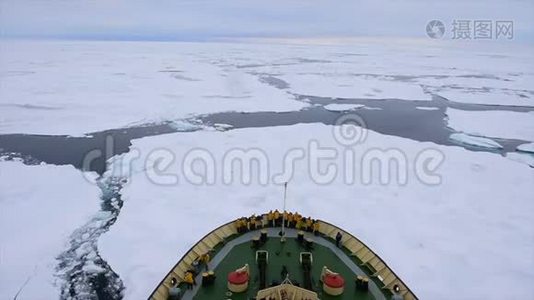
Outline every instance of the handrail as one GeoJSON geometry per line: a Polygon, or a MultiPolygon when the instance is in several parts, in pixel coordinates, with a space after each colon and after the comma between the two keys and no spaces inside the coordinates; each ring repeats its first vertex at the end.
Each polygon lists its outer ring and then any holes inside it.
{"type": "MultiPolygon", "coordinates": [[[[367,245],[350,233],[326,221],[318,220],[319,224],[319,232],[324,235],[335,239],[336,232],[341,232],[344,237],[343,246],[348,250],[365,265],[375,272],[373,276],[380,279],[384,285],[382,288],[392,290],[394,285],[398,285],[405,300],[414,300],[418,299],[410,289],[376,253],[370,249],[367,245]]],[[[181,264],[187,264],[186,259],[191,260],[190,256],[198,256],[195,250],[213,242],[209,237],[215,236],[219,233],[224,235],[215,246],[219,244],[229,237],[237,233],[235,223],[240,219],[236,219],[220,226],[207,234],[189,249],[160,282],[153,292],[150,294],[149,299],[156,300],[167,300],[169,284],[172,277],[179,277],[175,271],[184,271],[179,269],[181,264]]],[[[265,213],[262,218],[267,218],[265,213]]]]}

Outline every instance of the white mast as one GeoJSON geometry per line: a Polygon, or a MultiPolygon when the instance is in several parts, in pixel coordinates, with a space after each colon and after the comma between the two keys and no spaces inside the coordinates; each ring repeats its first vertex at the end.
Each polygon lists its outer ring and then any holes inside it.
{"type": "Polygon", "coordinates": [[[282,215],[282,225],[281,238],[281,242],[285,242],[285,220],[286,206],[287,182],[285,182],[284,185],[284,199],[282,215]]]}

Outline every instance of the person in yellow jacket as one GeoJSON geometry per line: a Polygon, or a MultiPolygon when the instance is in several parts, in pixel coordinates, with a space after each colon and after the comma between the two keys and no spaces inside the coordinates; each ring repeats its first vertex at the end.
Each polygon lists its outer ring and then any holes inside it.
{"type": "Polygon", "coordinates": [[[297,230],[304,230],[305,224],[305,222],[301,219],[300,219],[296,222],[296,226],[295,226],[297,230]]]}
{"type": "Polygon", "coordinates": [[[236,224],[237,231],[238,233],[242,233],[243,232],[241,219],[237,219],[236,224]]]}
{"type": "Polygon", "coordinates": [[[186,271],[184,277],[184,281],[187,285],[189,289],[192,289],[195,284],[196,286],[196,284],[193,273],[190,271],[186,271]]]}
{"type": "Polygon", "coordinates": [[[272,226],[279,226],[281,225],[280,221],[281,223],[280,212],[277,210],[275,210],[274,213],[274,225],[272,226]]]}
{"type": "Polygon", "coordinates": [[[294,223],[294,217],[293,213],[290,212],[287,217],[287,227],[289,228],[293,228],[294,226],[293,221],[294,223]]]}
{"type": "Polygon", "coordinates": [[[247,222],[246,220],[247,226],[246,224],[247,230],[255,230],[255,222],[253,218],[254,217],[247,218],[247,222]]]}
{"type": "Polygon", "coordinates": [[[202,264],[203,262],[206,272],[209,268],[209,263],[211,259],[209,253],[204,253],[206,254],[202,254],[199,259],[202,264]]]}
{"type": "Polygon", "coordinates": [[[268,226],[274,226],[273,221],[274,223],[274,214],[272,210],[270,210],[267,215],[268,226]]]}
{"type": "Polygon", "coordinates": [[[286,211],[285,210],[283,214],[281,214],[280,227],[282,224],[283,221],[285,227],[288,227],[288,219],[289,213],[286,211]]]}
{"type": "Polygon", "coordinates": [[[258,229],[262,228],[263,226],[263,221],[262,223],[263,217],[261,216],[257,216],[254,221],[255,223],[255,228],[258,229]]]}
{"type": "Polygon", "coordinates": [[[294,215],[295,228],[300,229],[302,228],[302,222],[301,224],[302,219],[302,216],[298,213],[296,212],[294,215]]]}
{"type": "Polygon", "coordinates": [[[239,233],[243,233],[247,231],[247,223],[245,218],[240,218],[237,222],[237,229],[239,233]]]}
{"type": "Polygon", "coordinates": [[[313,231],[314,235],[319,235],[320,225],[318,221],[316,219],[313,224],[313,231]]]}
{"type": "Polygon", "coordinates": [[[312,232],[313,230],[312,226],[313,224],[311,217],[308,217],[306,220],[306,227],[307,231],[312,232]]]}
{"type": "Polygon", "coordinates": [[[301,222],[301,230],[306,231],[308,231],[307,223],[307,219],[306,218],[302,218],[300,222],[301,222]]]}

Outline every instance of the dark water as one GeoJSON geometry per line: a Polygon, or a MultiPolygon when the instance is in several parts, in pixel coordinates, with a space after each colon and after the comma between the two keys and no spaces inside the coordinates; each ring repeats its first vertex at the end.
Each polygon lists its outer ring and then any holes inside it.
{"type": "MultiPolygon", "coordinates": [[[[506,153],[515,151],[517,146],[529,141],[510,139],[493,139],[502,145],[504,149],[494,150],[461,144],[451,141],[449,136],[456,131],[448,127],[445,118],[446,107],[464,108],[461,104],[453,105],[448,105],[447,101],[439,97],[435,97],[433,101],[408,101],[395,99],[377,100],[353,99],[339,99],[335,100],[327,98],[300,96],[313,104],[318,105],[298,111],[280,113],[270,112],[237,113],[235,112],[210,114],[198,118],[202,123],[207,125],[219,123],[231,125],[234,129],[241,128],[285,126],[306,123],[320,123],[333,126],[340,117],[348,112],[329,111],[322,106],[333,103],[346,104],[362,104],[374,109],[361,108],[350,112],[356,114],[364,120],[367,128],[383,134],[397,136],[423,142],[432,142],[442,145],[458,145],[472,151],[480,151],[506,153]],[[422,110],[415,107],[433,107],[437,110],[422,110]]],[[[498,107],[474,105],[466,105],[465,110],[499,110],[522,111],[534,111],[534,108],[514,107],[498,107]]]]}
{"type": "Polygon", "coordinates": [[[38,162],[43,162],[56,165],[72,165],[76,168],[85,171],[94,171],[101,175],[106,171],[106,160],[116,155],[128,152],[132,140],[148,136],[152,136],[169,133],[178,132],[177,130],[168,124],[147,124],[147,125],[122,129],[115,129],[92,133],[90,133],[83,137],[73,137],[61,135],[44,135],[16,134],[0,135],[0,155],[2,154],[14,157],[20,157],[29,163],[38,162]],[[88,163],[84,164],[84,160],[89,160],[88,155],[93,158],[88,163]]]}
{"type": "MultiPolygon", "coordinates": [[[[318,123],[333,125],[339,117],[347,113],[327,110],[323,106],[331,103],[362,104],[373,109],[361,108],[351,112],[359,115],[365,122],[368,129],[384,134],[402,137],[423,142],[432,142],[442,145],[458,145],[473,151],[496,151],[457,143],[449,139],[450,134],[456,132],[446,126],[445,113],[447,107],[458,109],[476,111],[502,110],[522,112],[534,111],[534,108],[510,106],[496,106],[454,103],[437,96],[431,101],[411,101],[392,99],[379,100],[359,99],[336,99],[297,95],[298,99],[316,105],[299,111],[285,112],[255,112],[249,113],[227,112],[203,115],[187,121],[196,124],[211,125],[219,123],[231,125],[233,129],[284,126],[306,123],[318,123]],[[433,107],[437,110],[422,110],[415,107],[433,107]]],[[[132,140],[144,137],[190,130],[178,130],[169,123],[163,123],[90,133],[83,137],[19,134],[0,135],[0,153],[12,157],[22,157],[27,163],[40,162],[57,165],[72,165],[78,169],[86,171],[94,171],[101,175],[106,169],[106,160],[113,156],[128,152],[132,140]]],[[[493,139],[504,146],[498,152],[502,153],[513,152],[517,146],[528,141],[509,139],[493,139]]]]}

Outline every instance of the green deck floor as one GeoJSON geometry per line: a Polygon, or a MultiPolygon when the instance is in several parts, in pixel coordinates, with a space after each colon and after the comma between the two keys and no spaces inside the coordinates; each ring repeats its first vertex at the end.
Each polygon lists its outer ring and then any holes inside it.
{"type": "MultiPolygon", "coordinates": [[[[215,285],[207,287],[201,287],[193,299],[197,300],[220,299],[226,299],[241,300],[254,298],[259,288],[259,280],[258,269],[255,260],[255,250],[252,249],[250,243],[244,243],[235,246],[231,252],[224,258],[214,270],[217,277],[215,285]],[[226,278],[227,274],[245,265],[248,262],[251,274],[251,278],[247,292],[239,294],[234,294],[229,297],[225,294],[228,292],[226,278]]],[[[356,291],[355,284],[355,275],[329,248],[316,244],[312,252],[313,256],[312,278],[314,290],[318,295],[320,299],[325,300],[335,299],[340,300],[347,299],[358,300],[375,299],[371,293],[367,293],[356,291]],[[331,296],[323,294],[321,284],[319,281],[322,267],[326,265],[330,269],[341,274],[345,279],[345,292],[339,296],[331,296]]],[[[288,238],[284,244],[280,243],[280,238],[276,238],[270,237],[268,241],[261,249],[269,251],[269,260],[267,270],[267,287],[274,281],[281,282],[284,278],[281,277],[282,266],[285,265],[289,273],[290,280],[294,283],[303,283],[303,275],[299,260],[299,253],[305,251],[298,243],[295,238],[288,238]]]]}

